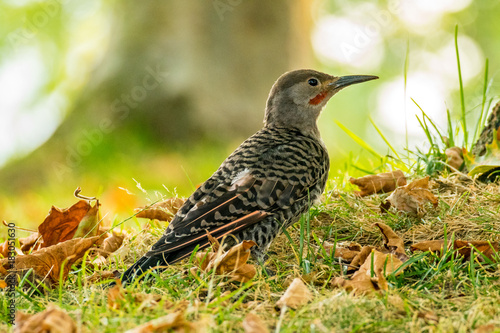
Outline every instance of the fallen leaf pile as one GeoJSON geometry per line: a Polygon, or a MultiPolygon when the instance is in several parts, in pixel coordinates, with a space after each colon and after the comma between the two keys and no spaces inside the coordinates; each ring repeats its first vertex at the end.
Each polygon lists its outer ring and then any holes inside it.
{"type": "MultiPolygon", "coordinates": [[[[354,258],[352,258],[352,253],[348,253],[348,257],[342,259],[351,263],[350,267],[355,271],[350,280],[341,277],[335,278],[332,282],[332,286],[337,287],[342,287],[357,294],[363,294],[381,290],[388,291],[388,285],[386,279],[387,276],[395,272],[408,258],[405,253],[404,244],[403,240],[388,226],[382,223],[375,223],[375,226],[379,228],[384,238],[384,243],[383,247],[365,246],[359,250],[354,258]]],[[[400,270],[397,274],[402,273],[400,270]]]]}
{"type": "Polygon", "coordinates": [[[312,294],[302,280],[298,278],[295,278],[282,296],[276,304],[277,307],[280,308],[286,306],[290,308],[296,309],[306,304],[312,300],[312,294]]]}
{"type": "MultiPolygon", "coordinates": [[[[433,207],[436,208],[438,204],[438,200],[429,189],[429,178],[428,176],[424,178],[416,180],[407,185],[398,188],[386,199],[388,203],[398,211],[406,212],[411,215],[421,216],[426,213],[425,204],[428,202],[432,203],[433,207]]],[[[388,210],[390,207],[384,205],[383,210],[388,210]]]]}
{"type": "Polygon", "coordinates": [[[137,213],[137,217],[152,219],[156,219],[162,221],[170,222],[179,209],[184,203],[185,199],[174,197],[156,203],[152,205],[136,209],[137,213]]]}
{"type": "MultiPolygon", "coordinates": [[[[0,259],[0,276],[10,274],[23,275],[32,269],[35,283],[44,282],[46,286],[52,287],[59,284],[60,280],[65,281],[74,264],[80,261],[85,254],[90,251],[90,260],[95,259],[96,263],[104,263],[109,255],[120,247],[124,238],[124,234],[114,233],[110,235],[100,228],[99,200],[92,198],[79,196],[80,189],[76,189],[75,194],[80,200],[69,208],[61,209],[53,206],[44,221],[39,225],[38,231],[27,237],[19,239],[20,248],[16,248],[15,268],[10,267],[8,258],[0,259]],[[94,206],[90,203],[95,200],[94,206]]],[[[4,249],[0,245],[0,250],[4,249]]]]}
{"type": "MultiPolygon", "coordinates": [[[[158,305],[161,299],[161,295],[141,293],[137,292],[133,293],[128,291],[123,288],[120,280],[116,278],[116,283],[113,287],[108,290],[107,299],[107,303],[109,308],[117,310],[123,307],[124,305],[132,303],[133,304],[139,304],[143,307],[150,307],[158,305]]],[[[172,307],[172,303],[168,302],[164,302],[164,308],[168,309],[172,307]]]]}
{"type": "Polygon", "coordinates": [[[196,262],[198,267],[193,267],[190,272],[196,276],[197,271],[209,272],[214,270],[217,275],[229,275],[232,281],[246,282],[252,279],[256,273],[256,269],[254,265],[248,264],[246,263],[250,256],[250,250],[252,247],[258,245],[253,241],[245,240],[238,244],[232,247],[227,251],[223,251],[221,246],[218,241],[208,234],[210,240],[212,244],[212,249],[210,250],[198,252],[196,255],[196,262]]]}
{"type": "Polygon", "coordinates": [[[126,333],[144,333],[167,332],[182,332],[187,333],[192,332],[196,332],[197,328],[195,324],[190,322],[186,321],[184,311],[176,311],[166,315],[152,320],[125,332],[126,333]]]}
{"type": "Polygon", "coordinates": [[[351,177],[349,181],[360,188],[360,191],[354,191],[355,194],[362,197],[370,195],[376,193],[388,193],[394,191],[397,187],[406,185],[406,178],[401,170],[395,170],[395,171],[362,177],[357,179],[351,177]]]}
{"type": "Polygon", "coordinates": [[[20,311],[17,311],[15,321],[15,332],[18,333],[47,332],[59,332],[76,333],[77,331],[76,325],[72,318],[65,312],[53,305],[49,305],[45,310],[39,313],[31,315],[32,314],[26,314],[20,311]]]}

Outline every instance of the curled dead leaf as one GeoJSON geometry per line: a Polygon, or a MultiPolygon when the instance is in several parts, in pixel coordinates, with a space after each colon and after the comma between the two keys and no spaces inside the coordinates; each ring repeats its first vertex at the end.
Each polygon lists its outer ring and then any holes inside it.
{"type": "Polygon", "coordinates": [[[152,219],[157,219],[157,220],[170,222],[179,209],[184,203],[186,199],[175,197],[173,197],[151,205],[152,206],[135,209],[140,212],[136,215],[138,217],[152,219]]]}
{"type": "MultiPolygon", "coordinates": [[[[72,239],[59,244],[44,248],[28,255],[16,256],[15,263],[15,267],[16,271],[22,271],[32,268],[35,273],[40,276],[45,276],[56,285],[59,281],[62,268],[62,280],[65,281],[67,277],[72,265],[84,255],[86,251],[90,249],[99,238],[99,236],[89,238],[84,238],[72,239]]],[[[5,266],[9,264],[7,259],[1,259],[0,266],[5,266]]]]}
{"type": "Polygon", "coordinates": [[[445,153],[447,157],[447,159],[446,163],[451,167],[457,170],[460,170],[464,162],[463,156],[463,152],[462,148],[458,147],[453,147],[445,150],[445,153]]]}
{"type": "MultiPolygon", "coordinates": [[[[75,238],[78,229],[80,229],[79,233],[81,237],[85,236],[87,231],[94,227],[98,220],[98,211],[99,205],[98,201],[93,207],[87,200],[80,200],[70,208],[62,209],[53,206],[44,221],[39,225],[38,230],[43,239],[42,247],[48,247],[70,239],[75,238]],[[80,228],[80,224],[83,220],[83,226],[80,228]]],[[[97,235],[97,226],[94,230],[97,235]]]]}
{"type": "MultiPolygon", "coordinates": [[[[252,279],[256,275],[256,270],[254,266],[246,263],[250,255],[250,249],[257,244],[253,241],[244,240],[240,243],[232,247],[226,252],[219,248],[218,252],[214,252],[214,248],[210,251],[206,251],[198,252],[195,257],[197,266],[203,271],[208,271],[215,269],[216,274],[220,275],[229,274],[232,280],[240,282],[246,282],[252,279]]],[[[196,275],[196,269],[191,269],[192,274],[196,275]]]]}
{"type": "Polygon", "coordinates": [[[358,255],[362,248],[360,244],[353,242],[338,242],[337,244],[325,242],[323,246],[328,256],[331,256],[331,253],[335,247],[334,258],[341,259],[346,262],[350,262],[358,255]]]}
{"type": "Polygon", "coordinates": [[[428,201],[433,204],[434,208],[436,208],[438,204],[438,199],[429,191],[429,178],[428,176],[424,178],[416,180],[405,186],[397,188],[387,199],[388,202],[399,211],[402,211],[410,214],[419,216],[425,214],[425,205],[428,201]]]}
{"type": "Polygon", "coordinates": [[[356,294],[365,294],[380,291],[388,291],[388,285],[385,277],[392,273],[403,264],[395,255],[388,253],[385,254],[372,248],[372,250],[370,254],[358,270],[357,270],[349,281],[343,278],[337,278],[332,280],[332,287],[342,287],[348,291],[352,291],[356,294]]]}
{"type": "Polygon", "coordinates": [[[63,333],[72,333],[77,332],[76,325],[71,317],[66,312],[51,304],[47,309],[39,313],[31,315],[32,314],[26,314],[20,311],[16,312],[15,327],[16,327],[15,332],[18,333],[46,332],[63,333]]]}
{"type": "Polygon", "coordinates": [[[417,313],[418,318],[424,319],[425,322],[429,324],[437,324],[439,321],[439,319],[437,315],[432,311],[428,311],[422,312],[423,311],[417,313]]]}
{"type": "MultiPolygon", "coordinates": [[[[461,255],[464,256],[464,260],[468,260],[470,258],[473,248],[474,248],[476,252],[479,251],[480,252],[489,259],[494,261],[498,257],[499,253],[499,242],[481,241],[470,241],[454,240],[454,249],[458,250],[461,255]]],[[[483,259],[479,254],[477,259],[481,260],[483,259]]]]}
{"type": "MultiPolygon", "coordinates": [[[[495,260],[499,254],[500,247],[498,242],[482,241],[471,241],[455,240],[453,244],[453,249],[458,251],[464,258],[465,261],[469,259],[473,249],[476,253],[478,251],[491,260],[495,260]]],[[[420,251],[427,252],[425,251],[435,252],[442,256],[444,244],[444,240],[433,240],[431,241],[427,241],[421,242],[411,245],[410,249],[412,252],[416,251],[420,251]]],[[[447,249],[451,249],[451,241],[448,240],[447,249]]],[[[482,255],[477,255],[479,260],[483,260],[482,255]]]]}
{"type": "Polygon", "coordinates": [[[358,254],[354,257],[349,266],[348,272],[351,272],[356,270],[359,269],[371,253],[374,248],[376,247],[372,246],[364,246],[358,254]]]}
{"type": "Polygon", "coordinates": [[[112,234],[105,238],[101,247],[103,251],[103,255],[106,257],[120,248],[122,244],[125,237],[125,235],[121,233],[117,233],[113,231],[112,234]]]}
{"type": "Polygon", "coordinates": [[[9,244],[10,241],[8,240],[7,239],[4,243],[0,244],[0,259],[7,258],[8,258],[11,251],[13,251],[17,254],[15,255],[21,256],[25,254],[18,248],[9,244]]]}
{"type": "Polygon", "coordinates": [[[404,246],[404,242],[402,238],[397,235],[389,226],[383,223],[379,222],[377,223],[373,224],[379,228],[384,238],[384,247],[391,253],[405,254],[404,246]]]}
{"type": "Polygon", "coordinates": [[[28,252],[31,250],[37,250],[41,247],[42,239],[41,235],[37,232],[35,232],[30,235],[30,236],[22,238],[19,238],[20,248],[23,252],[28,252]]]}
{"type": "Polygon", "coordinates": [[[313,297],[312,294],[302,280],[298,278],[295,278],[282,296],[275,305],[279,308],[286,306],[290,308],[297,309],[311,301],[313,297]]]}
{"type": "Polygon", "coordinates": [[[245,333],[265,333],[269,332],[266,325],[265,324],[259,316],[254,313],[250,312],[251,313],[248,313],[243,321],[242,325],[245,333]]]}
{"type": "Polygon", "coordinates": [[[116,271],[97,271],[92,274],[93,275],[86,277],[87,281],[93,283],[107,280],[112,279],[119,279],[121,275],[120,271],[114,270],[116,271]]]}
{"type": "Polygon", "coordinates": [[[133,293],[123,288],[120,279],[116,278],[116,283],[113,287],[108,290],[107,299],[107,303],[109,308],[116,310],[122,308],[124,304],[131,301],[142,306],[150,307],[155,306],[160,302],[162,296],[155,294],[151,294],[141,293],[137,292],[133,293]]]}
{"type": "Polygon", "coordinates": [[[168,332],[170,331],[187,333],[190,332],[195,332],[197,329],[195,325],[185,320],[184,311],[176,311],[164,316],[163,316],[145,323],[133,329],[127,331],[124,333],[145,333],[168,332]]]}
{"type": "Polygon", "coordinates": [[[406,178],[401,170],[396,170],[391,172],[383,173],[361,177],[356,179],[351,177],[349,181],[360,188],[360,191],[354,191],[355,194],[362,197],[370,195],[376,193],[388,193],[394,190],[399,186],[406,185],[406,178]]]}
{"type": "Polygon", "coordinates": [[[100,204],[98,199],[94,205],[95,206],[91,206],[87,212],[78,225],[77,229],[73,237],[74,238],[92,237],[99,234],[99,224],[101,219],[99,210],[100,204]]]}

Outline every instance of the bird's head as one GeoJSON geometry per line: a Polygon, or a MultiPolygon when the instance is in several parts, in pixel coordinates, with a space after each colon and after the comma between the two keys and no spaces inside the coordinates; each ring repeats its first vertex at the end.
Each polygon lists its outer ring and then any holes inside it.
{"type": "Polygon", "coordinates": [[[379,78],[377,76],[359,75],[337,77],[331,75],[308,69],[302,69],[288,72],[279,77],[273,86],[268,98],[264,122],[265,126],[273,126],[298,129],[305,134],[312,134],[319,137],[319,132],[317,128],[316,121],[323,108],[331,97],[343,88],[352,84],[358,83],[379,78]]]}

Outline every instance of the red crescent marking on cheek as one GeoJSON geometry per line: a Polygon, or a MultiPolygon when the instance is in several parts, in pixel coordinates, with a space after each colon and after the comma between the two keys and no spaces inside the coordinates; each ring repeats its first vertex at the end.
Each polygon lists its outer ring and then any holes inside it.
{"type": "Polygon", "coordinates": [[[316,105],[322,102],[325,97],[326,97],[327,93],[328,92],[321,92],[309,101],[309,104],[316,105]]]}

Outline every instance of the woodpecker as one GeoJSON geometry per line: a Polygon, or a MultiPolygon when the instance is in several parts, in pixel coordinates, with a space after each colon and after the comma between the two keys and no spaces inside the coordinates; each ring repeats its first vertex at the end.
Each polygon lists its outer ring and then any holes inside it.
{"type": "Polygon", "coordinates": [[[266,253],[271,243],[282,230],[298,221],[324,191],[329,169],[329,157],[317,126],[317,119],[329,99],[344,87],[378,78],[377,76],[359,75],[337,77],[309,69],[302,69],[285,73],[274,83],[267,100],[263,128],[243,142],[221,165],[216,172],[195,191],[178,211],[162,236],[149,251],[125,272],[122,278],[124,285],[152,268],[159,269],[189,256],[195,248],[202,249],[209,246],[207,231],[218,240],[230,234],[238,240],[254,240],[258,246],[252,248],[252,256],[260,263],[267,259],[266,253]]]}

